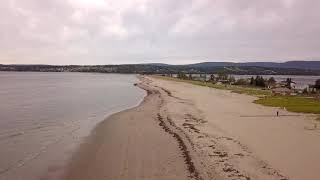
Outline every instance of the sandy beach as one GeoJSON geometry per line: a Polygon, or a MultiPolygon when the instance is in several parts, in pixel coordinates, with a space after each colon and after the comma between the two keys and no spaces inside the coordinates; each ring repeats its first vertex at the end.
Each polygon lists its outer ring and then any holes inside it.
{"type": "Polygon", "coordinates": [[[66,179],[83,180],[93,179],[97,180],[102,179],[170,179],[188,179],[189,175],[185,161],[178,142],[173,138],[171,134],[165,131],[166,125],[162,124],[161,118],[159,115],[159,109],[163,104],[160,93],[147,84],[147,81],[144,80],[140,87],[147,90],[148,94],[142,103],[138,107],[115,114],[111,116],[99,125],[97,127],[92,134],[82,146],[72,161],[70,171],[66,174],[66,179]]]}
{"type": "Polygon", "coordinates": [[[314,116],[289,112],[270,107],[266,107],[252,103],[255,97],[204,87],[178,82],[162,80],[157,78],[140,76],[139,87],[146,90],[148,94],[139,106],[113,115],[101,123],[97,127],[83,144],[73,158],[65,178],[69,180],[82,179],[120,179],[194,179],[198,180],[215,179],[270,179],[279,180],[292,179],[296,180],[307,179],[319,179],[320,147],[319,141],[320,137],[320,129],[314,127],[314,116]],[[280,111],[280,116],[276,117],[276,111],[280,111]]]}

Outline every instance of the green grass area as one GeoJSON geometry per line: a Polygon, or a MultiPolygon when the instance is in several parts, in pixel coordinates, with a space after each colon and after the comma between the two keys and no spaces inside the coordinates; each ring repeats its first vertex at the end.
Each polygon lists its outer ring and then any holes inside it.
{"type": "MultiPolygon", "coordinates": [[[[206,82],[190,80],[184,80],[176,78],[159,76],[155,77],[162,79],[188,83],[196,85],[205,86],[213,88],[225,90],[229,90],[236,93],[252,95],[253,96],[259,97],[259,99],[253,102],[255,103],[267,106],[276,107],[285,107],[288,111],[295,112],[311,113],[320,114],[320,107],[320,101],[315,99],[314,97],[302,96],[273,96],[270,90],[264,90],[260,88],[248,86],[226,85],[219,85],[206,82]]],[[[320,120],[320,115],[318,119],[320,120]]]]}
{"type": "Polygon", "coordinates": [[[298,96],[267,96],[267,97],[256,100],[255,103],[260,104],[267,106],[278,107],[285,107],[288,111],[297,112],[311,113],[320,114],[320,101],[319,101],[312,97],[298,96]]]}

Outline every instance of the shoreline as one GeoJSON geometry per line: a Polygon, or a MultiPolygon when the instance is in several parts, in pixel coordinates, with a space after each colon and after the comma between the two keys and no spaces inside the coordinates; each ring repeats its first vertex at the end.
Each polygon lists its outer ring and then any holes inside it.
{"type": "MultiPolygon", "coordinates": [[[[151,165],[156,164],[158,165],[150,169],[151,172],[160,168],[160,172],[148,174],[150,172],[146,172],[151,179],[188,179],[193,176],[193,172],[197,178],[193,165],[182,141],[176,143],[172,137],[179,137],[175,134],[169,133],[170,130],[162,119],[159,113],[153,113],[154,109],[156,112],[162,104],[158,91],[146,86],[141,82],[136,85],[145,91],[146,95],[137,106],[115,113],[109,116],[104,120],[98,124],[89,137],[80,146],[78,150],[73,157],[71,161],[70,166],[63,178],[68,180],[79,179],[102,179],[106,177],[114,179],[141,179],[139,177],[144,175],[139,173],[129,172],[138,170],[135,166],[140,165],[139,160],[130,161],[136,165],[131,167],[132,169],[120,170],[128,161],[128,159],[135,158],[136,154],[131,156],[128,148],[137,148],[141,147],[137,153],[142,153],[139,157],[151,162],[139,170],[145,171],[151,165]],[[133,147],[122,139],[131,138],[140,138],[138,141],[145,140],[140,137],[136,137],[138,132],[124,134],[128,131],[130,131],[130,120],[138,120],[138,118],[132,117],[128,118],[123,116],[131,116],[138,113],[135,112],[143,111],[139,116],[145,116],[147,106],[153,107],[146,113],[151,113],[154,117],[150,118],[150,120],[146,118],[149,122],[152,129],[158,131],[157,133],[152,132],[151,135],[154,137],[160,134],[165,140],[163,142],[163,146],[168,146],[175,151],[157,152],[156,157],[150,158],[146,159],[145,154],[155,150],[147,147],[137,146],[135,142],[133,147]],[[123,152],[117,156],[114,154],[110,156],[109,148],[115,146],[109,146],[108,141],[112,141],[107,135],[113,136],[115,132],[110,131],[117,126],[117,131],[125,131],[115,143],[119,143],[120,141],[121,146],[113,152],[118,154],[125,145],[126,152],[123,152]],[[96,160],[92,160],[92,155],[97,153],[98,151],[109,154],[108,164],[106,160],[103,166],[96,160]],[[118,171],[113,171],[111,166],[108,170],[107,165],[116,163],[122,155],[126,163],[122,164],[120,162],[118,171]],[[161,171],[164,168],[169,170],[174,168],[176,172],[168,174],[161,171]],[[165,166],[156,162],[164,159],[166,159],[171,163],[167,163],[165,166]],[[105,170],[96,170],[104,166],[105,170]],[[105,143],[106,147],[101,148],[105,143]],[[155,101],[156,97],[159,99],[155,101]],[[120,128],[119,124],[122,124],[120,128]]],[[[138,122],[137,124],[141,129],[143,131],[146,122],[138,122]]],[[[159,143],[159,141],[154,141],[156,147],[159,143]]],[[[150,135],[150,131],[145,133],[150,135]]],[[[143,146],[145,142],[141,142],[143,146]]]]}
{"type": "Polygon", "coordinates": [[[3,82],[8,84],[7,88],[12,87],[16,87],[16,82],[23,82],[30,80],[28,84],[20,83],[18,90],[11,93],[4,88],[0,89],[4,92],[8,92],[8,97],[2,97],[5,103],[2,107],[3,117],[1,133],[1,155],[0,179],[52,179],[58,179],[65,171],[71,158],[85,138],[89,135],[96,125],[110,115],[139,105],[142,101],[146,93],[138,87],[134,87],[132,84],[138,81],[135,76],[121,75],[81,75],[78,72],[73,75],[63,74],[67,77],[58,76],[45,72],[43,76],[16,74],[8,75],[8,80],[3,82]],[[36,87],[37,91],[33,91],[31,87],[36,87]],[[19,98],[15,99],[15,94],[19,94],[19,98]],[[87,80],[92,80],[92,82],[84,82],[87,80]],[[114,82],[108,82],[110,78],[114,82]],[[102,83],[98,81],[104,81],[107,83],[102,83]],[[123,99],[119,99],[122,95],[123,99]]]}

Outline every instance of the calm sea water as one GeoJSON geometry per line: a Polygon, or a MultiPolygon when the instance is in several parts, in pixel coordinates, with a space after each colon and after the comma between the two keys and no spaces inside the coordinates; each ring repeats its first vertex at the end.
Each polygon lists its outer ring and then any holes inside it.
{"type": "Polygon", "coordinates": [[[95,125],[103,120],[112,113],[135,106],[140,103],[146,93],[132,84],[138,81],[134,75],[104,74],[82,73],[42,73],[20,72],[0,72],[0,179],[16,180],[29,179],[27,180],[38,179],[58,179],[66,165],[67,161],[75,150],[84,137],[88,135],[95,125]]]}

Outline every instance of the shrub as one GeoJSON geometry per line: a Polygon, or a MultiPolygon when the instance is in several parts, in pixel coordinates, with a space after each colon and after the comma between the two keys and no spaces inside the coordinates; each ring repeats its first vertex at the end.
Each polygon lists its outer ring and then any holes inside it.
{"type": "Polygon", "coordinates": [[[247,85],[248,83],[246,79],[241,78],[239,79],[235,82],[235,85],[247,85]]]}
{"type": "Polygon", "coordinates": [[[318,91],[320,88],[320,79],[317,79],[315,83],[314,89],[315,87],[318,91]]]}
{"type": "Polygon", "coordinates": [[[268,82],[268,85],[271,86],[275,86],[276,84],[276,79],[275,81],[274,77],[270,77],[267,82],[268,82]]]}
{"type": "Polygon", "coordinates": [[[256,86],[265,87],[266,86],[265,81],[265,79],[261,76],[256,76],[255,80],[255,84],[256,86]]]}
{"type": "Polygon", "coordinates": [[[215,74],[211,74],[210,76],[210,80],[208,81],[215,82],[216,80],[216,79],[214,75],[215,74]]]}
{"type": "Polygon", "coordinates": [[[182,79],[187,79],[188,78],[186,74],[185,73],[179,72],[177,76],[177,78],[182,79]]]}

